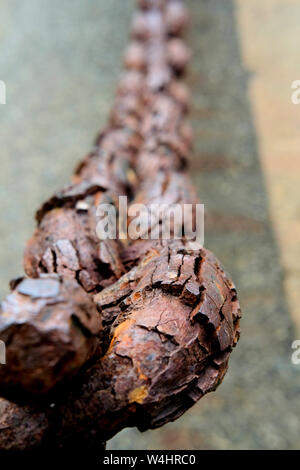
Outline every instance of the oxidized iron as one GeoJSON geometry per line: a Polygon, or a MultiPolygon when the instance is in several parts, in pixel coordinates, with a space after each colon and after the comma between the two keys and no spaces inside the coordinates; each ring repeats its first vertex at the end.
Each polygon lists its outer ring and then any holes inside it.
{"type": "Polygon", "coordinates": [[[119,85],[108,128],[97,138],[94,149],[77,168],[72,184],[48,200],[37,213],[38,226],[25,251],[25,270],[28,277],[12,284],[13,291],[3,303],[0,318],[0,338],[7,343],[7,365],[0,369],[0,403],[0,450],[15,450],[73,448],[76,443],[96,451],[100,444],[127,426],[136,426],[141,430],[158,427],[178,417],[204,395],[217,387],[225,375],[231,351],[239,339],[240,310],[234,285],[212,253],[201,247],[195,250],[187,239],[163,241],[135,240],[124,243],[120,240],[99,241],[96,234],[96,211],[100,202],[109,202],[118,207],[118,196],[127,194],[132,204],[138,202],[147,205],[154,203],[180,204],[197,203],[197,198],[187,173],[188,157],[191,151],[192,133],[186,121],[189,99],[188,92],[180,80],[190,55],[181,38],[187,23],[187,13],[180,0],[139,0],[140,10],[134,18],[132,30],[133,40],[125,55],[124,63],[127,70],[119,85]]]}

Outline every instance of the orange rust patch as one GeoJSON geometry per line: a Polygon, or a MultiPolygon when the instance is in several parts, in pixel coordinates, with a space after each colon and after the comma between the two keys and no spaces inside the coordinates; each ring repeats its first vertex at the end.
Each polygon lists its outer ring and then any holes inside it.
{"type": "Polygon", "coordinates": [[[152,248],[147,252],[147,253],[145,257],[142,261],[141,263],[142,265],[143,266],[147,265],[152,259],[159,255],[159,253],[156,249],[152,248]]]}
{"type": "Polygon", "coordinates": [[[142,404],[145,398],[147,397],[148,393],[147,387],[144,385],[143,385],[132,390],[129,394],[129,402],[131,403],[135,402],[141,404],[142,404]]]}
{"type": "Polygon", "coordinates": [[[130,328],[133,323],[135,323],[134,320],[130,319],[128,319],[121,323],[116,329],[113,336],[108,349],[104,357],[110,354],[115,342],[119,339],[120,336],[124,335],[125,332],[130,328]]]}
{"type": "Polygon", "coordinates": [[[119,324],[115,330],[113,337],[113,339],[118,336],[119,336],[124,333],[127,329],[128,328],[134,323],[134,320],[130,319],[128,319],[123,322],[119,324]]]}
{"type": "Polygon", "coordinates": [[[133,294],[132,297],[133,301],[136,301],[140,299],[141,298],[141,294],[138,292],[137,292],[133,294]]]}
{"type": "Polygon", "coordinates": [[[100,191],[96,193],[94,197],[94,205],[97,206],[100,204],[103,194],[103,192],[100,192],[100,191]]]}
{"type": "Polygon", "coordinates": [[[127,279],[126,281],[122,282],[120,286],[120,290],[121,289],[125,288],[128,284],[128,283],[127,279]]]}

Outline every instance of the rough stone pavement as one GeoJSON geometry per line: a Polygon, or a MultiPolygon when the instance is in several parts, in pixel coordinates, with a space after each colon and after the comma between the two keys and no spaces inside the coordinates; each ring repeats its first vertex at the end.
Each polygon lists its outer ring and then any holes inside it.
{"type": "MultiPolygon", "coordinates": [[[[266,185],[256,121],[248,92],[251,75],[244,65],[237,15],[237,3],[230,0],[187,0],[192,12],[192,22],[188,40],[194,52],[189,81],[193,95],[192,121],[197,141],[192,165],[195,184],[206,207],[206,245],[216,253],[236,281],[244,313],[242,338],[231,359],[229,372],[220,388],[202,400],[179,420],[160,429],[141,434],[133,429],[124,430],[107,444],[110,449],[299,449],[300,423],[300,367],[291,364],[291,342],[296,337],[283,284],[284,269],[270,211],[270,187],[266,185]]],[[[0,0],[0,79],[7,83],[7,105],[0,105],[0,155],[1,161],[0,184],[1,209],[0,230],[0,288],[2,296],[6,294],[8,280],[22,272],[21,263],[22,250],[34,227],[33,212],[45,198],[66,183],[77,161],[87,152],[98,129],[105,124],[121,68],[121,57],[128,35],[133,0],[99,0],[92,2],[57,0],[0,0]]],[[[298,61],[297,43],[293,53],[298,61]]],[[[271,5],[267,0],[261,0],[260,4],[271,5]]],[[[290,20],[286,12],[285,23],[290,20]]]]}

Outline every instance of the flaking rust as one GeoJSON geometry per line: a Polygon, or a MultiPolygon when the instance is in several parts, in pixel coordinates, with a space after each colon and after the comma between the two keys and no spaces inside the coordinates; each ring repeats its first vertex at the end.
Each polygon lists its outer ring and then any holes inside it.
{"type": "Polygon", "coordinates": [[[118,205],[118,196],[127,195],[131,204],[193,204],[198,201],[187,171],[193,138],[186,117],[189,105],[189,94],[181,80],[190,55],[182,39],[188,20],[186,11],[180,0],[139,0],[140,9],[133,18],[132,42],[125,54],[124,61],[126,72],[119,85],[109,124],[96,140],[94,149],[77,167],[72,183],[47,201],[37,213],[37,229],[27,245],[24,258],[26,277],[12,282],[12,292],[2,304],[0,319],[0,339],[6,341],[7,365],[0,368],[0,434],[0,451],[15,451],[76,448],[77,441],[81,448],[99,450],[100,443],[109,439],[126,426],[136,426],[141,430],[158,427],[177,418],[208,392],[216,389],[226,373],[230,354],[239,339],[240,310],[235,287],[219,262],[212,253],[184,238],[159,241],[147,240],[108,240],[100,242],[96,234],[97,206],[102,202],[118,205]]]}

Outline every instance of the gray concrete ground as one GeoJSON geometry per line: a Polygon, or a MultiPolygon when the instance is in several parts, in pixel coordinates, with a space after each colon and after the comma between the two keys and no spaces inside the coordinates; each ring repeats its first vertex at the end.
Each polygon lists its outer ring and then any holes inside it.
{"type": "MultiPolygon", "coordinates": [[[[192,121],[197,141],[192,164],[194,179],[207,212],[206,245],[216,253],[233,277],[238,287],[244,314],[242,338],[231,360],[229,372],[220,388],[202,400],[179,420],[160,429],[141,434],[133,429],[124,430],[107,444],[109,449],[295,449],[300,447],[299,367],[293,366],[290,361],[293,330],[282,284],[282,268],[270,221],[264,179],[260,165],[255,127],[247,95],[248,72],[243,68],[235,19],[234,2],[230,0],[187,0],[193,16],[188,41],[195,52],[188,80],[193,94],[192,121]]],[[[127,39],[133,0],[117,0],[90,2],[59,0],[0,0],[0,79],[7,82],[7,105],[0,107],[1,151],[0,193],[2,205],[2,216],[0,222],[0,288],[2,296],[6,293],[8,280],[21,272],[21,258],[23,247],[33,228],[33,211],[44,199],[67,181],[75,164],[89,148],[97,130],[105,123],[120,70],[122,52],[127,39]]]]}

